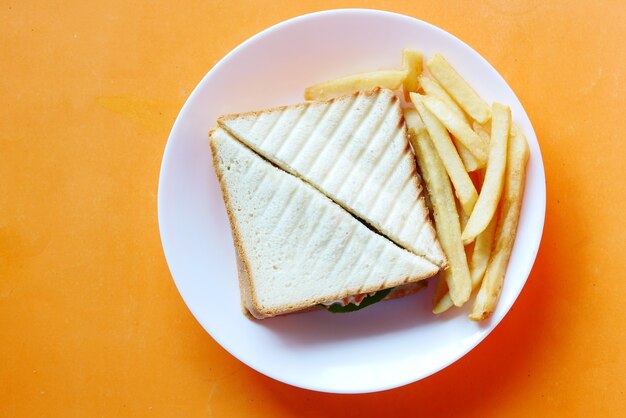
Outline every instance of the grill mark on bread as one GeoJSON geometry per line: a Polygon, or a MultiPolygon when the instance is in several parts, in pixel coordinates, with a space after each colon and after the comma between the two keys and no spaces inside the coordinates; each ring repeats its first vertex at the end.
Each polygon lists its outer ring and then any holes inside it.
{"type": "MultiPolygon", "coordinates": [[[[335,221],[333,224],[332,232],[326,242],[336,245],[330,246],[325,246],[316,252],[319,256],[314,265],[315,266],[313,270],[317,270],[321,261],[325,260],[330,252],[334,254],[339,254],[339,260],[336,260],[331,270],[333,269],[336,264],[340,263],[342,258],[349,254],[344,250],[340,252],[334,252],[338,250],[337,243],[342,241],[342,237],[338,234],[343,231],[336,219],[332,219],[335,221]],[[335,251],[333,251],[333,247],[335,247],[335,251]]],[[[341,280],[341,285],[335,293],[332,299],[324,298],[324,301],[335,300],[334,296],[339,295],[342,297],[358,293],[346,283],[350,275],[345,275],[341,280]]],[[[373,234],[368,234],[368,241],[371,241],[373,234]]],[[[327,271],[325,275],[328,277],[334,277],[327,271]]],[[[359,226],[355,224],[355,229],[359,226]]]]}
{"type": "MultiPolygon", "coordinates": [[[[298,195],[299,191],[300,190],[296,189],[290,191],[286,203],[284,206],[287,208],[289,208],[295,197],[298,195]]],[[[276,225],[279,226],[282,222],[288,212],[288,210],[283,210],[281,214],[278,217],[276,221],[276,225]]],[[[285,184],[285,181],[281,181],[282,184],[285,184]]],[[[276,227],[274,231],[275,233],[277,228],[276,227]]],[[[268,207],[270,206],[269,204],[268,207]]]]}
{"type": "MultiPolygon", "coordinates": [[[[356,294],[364,293],[364,288],[365,290],[370,282],[375,280],[379,277],[376,273],[377,268],[376,264],[373,268],[369,269],[367,277],[365,277],[361,285],[356,292],[356,294]]],[[[383,255],[386,249],[385,247],[381,247],[380,250],[370,254],[372,260],[374,264],[377,263],[374,261],[380,259],[383,255]]],[[[377,290],[381,290],[387,287],[387,278],[385,278],[383,282],[382,282],[377,290]]]]}
{"type": "MultiPolygon", "coordinates": [[[[343,265],[348,262],[344,260],[349,260],[346,256],[354,241],[353,239],[356,231],[357,225],[355,224],[350,231],[346,242],[344,248],[342,255],[339,261],[332,266],[328,274],[331,278],[336,272],[342,273],[346,266],[343,265]]],[[[344,274],[339,277],[342,277],[342,284],[338,287],[342,288],[345,287],[345,283],[347,280],[347,275],[344,274]]]]}
{"type": "MultiPolygon", "coordinates": [[[[336,169],[337,163],[342,161],[344,155],[348,152],[353,137],[351,134],[340,151],[339,155],[335,156],[331,165],[327,168],[320,185],[321,188],[327,188],[326,182],[332,180],[333,173],[336,169]]],[[[372,111],[376,106],[376,101],[370,101],[368,104],[367,110],[361,114],[355,125],[360,127],[369,117],[372,111]]],[[[344,177],[342,185],[344,184],[350,173],[349,171],[344,177]]],[[[332,194],[339,195],[341,187],[332,194]]],[[[344,120],[350,120],[347,118],[343,118],[340,124],[343,124],[344,120]]],[[[328,141],[328,143],[332,143],[332,136],[328,141]]],[[[350,168],[354,168],[355,164],[350,168]]]]}
{"type": "MultiPolygon", "coordinates": [[[[271,137],[271,136],[277,127],[278,126],[279,126],[281,121],[285,116],[289,114],[289,112],[288,111],[284,111],[280,113],[280,114],[273,123],[268,131],[265,135],[264,140],[261,141],[256,147],[260,149],[267,138],[271,137]]],[[[260,119],[260,117],[257,117],[255,121],[255,122],[260,119]]]]}
{"type": "Polygon", "coordinates": [[[295,123],[293,123],[284,139],[279,145],[277,149],[273,152],[277,156],[279,156],[281,150],[282,150],[286,143],[288,143],[293,133],[300,124],[304,119],[303,116],[310,108],[308,103],[305,105],[297,108],[299,111],[298,116],[295,123]]]}
{"type": "MultiPolygon", "coordinates": [[[[272,187],[269,197],[265,205],[262,210],[262,216],[264,216],[276,196],[280,190],[280,184],[277,184],[276,187],[272,187]]],[[[266,173],[263,177],[256,190],[254,196],[256,201],[260,201],[259,194],[263,192],[265,187],[265,180],[269,177],[269,173],[266,173]]],[[[246,175],[244,178],[245,181],[248,181],[247,177],[248,173],[253,173],[253,170],[248,169],[246,175]]]]}
{"type": "MultiPolygon", "coordinates": [[[[394,162],[392,166],[394,169],[389,171],[384,179],[381,183],[384,188],[388,183],[390,178],[400,169],[402,160],[406,157],[402,153],[394,162]]],[[[376,197],[370,205],[370,210],[374,212],[378,209],[378,205],[381,200],[383,194],[381,189],[376,193],[376,197]]],[[[398,201],[398,196],[401,196],[403,189],[400,189],[400,192],[398,193],[389,200],[393,201],[392,206],[396,205],[398,201]]],[[[386,216],[381,222],[382,223],[386,222],[387,218],[386,216]]],[[[388,211],[392,211],[390,207],[388,211]]],[[[397,130],[395,133],[397,134],[397,130]]]]}
{"type": "MultiPolygon", "coordinates": [[[[320,129],[320,127],[327,123],[326,118],[328,115],[332,115],[331,109],[335,109],[338,104],[336,103],[332,103],[324,108],[320,117],[315,123],[316,127],[314,134],[320,129]]],[[[294,167],[298,165],[298,160],[302,155],[306,155],[305,150],[309,151],[308,150],[309,147],[313,146],[313,142],[305,142],[304,146],[300,148],[296,154],[292,159],[292,166],[294,167]]],[[[350,105],[344,109],[344,114],[349,111],[350,105]]],[[[311,137],[310,135],[307,139],[311,137]]]]}
{"type": "MultiPolygon", "coordinates": [[[[326,208],[322,206],[315,215],[314,220],[309,227],[305,232],[304,236],[308,236],[314,233],[318,228],[320,224],[326,215],[326,208]]],[[[315,249],[312,249],[310,254],[304,252],[298,255],[296,265],[302,265],[304,262],[303,258],[307,258],[316,253],[315,249]]],[[[310,208],[310,204],[307,208],[310,208]]]]}
{"type": "MultiPolygon", "coordinates": [[[[258,217],[265,217],[265,216],[270,207],[271,208],[275,198],[279,195],[283,186],[284,182],[278,181],[272,188],[271,186],[270,197],[265,205],[262,209],[262,211],[258,217]]],[[[259,184],[255,191],[255,200],[259,202],[260,198],[256,196],[263,193],[264,189],[260,186],[263,184],[259,184]]]]}
{"type": "MultiPolygon", "coordinates": [[[[418,193],[415,193],[414,186],[414,173],[412,173],[406,177],[402,185],[398,190],[397,194],[391,199],[395,202],[402,200],[402,196],[404,196],[407,202],[412,200],[411,205],[400,208],[405,210],[397,214],[395,213],[398,206],[394,205],[392,208],[388,208],[387,216],[392,217],[392,213],[396,218],[407,219],[420,202],[418,193]]],[[[406,153],[401,155],[400,159],[395,163],[397,167],[404,167],[408,164],[410,164],[411,154],[406,153]]],[[[400,237],[404,237],[402,231],[406,225],[406,223],[394,232],[400,237]]],[[[391,180],[386,179],[386,183],[391,180]]],[[[385,218],[386,221],[389,218],[385,218]]],[[[394,172],[398,170],[397,168],[394,172]]]]}
{"type": "MultiPolygon", "coordinates": [[[[348,123],[354,124],[358,127],[364,123],[370,115],[371,111],[375,106],[375,102],[369,102],[357,121],[356,122],[352,121],[348,116],[350,114],[345,114],[341,119],[338,124],[337,129],[334,131],[332,136],[328,139],[327,143],[332,143],[332,141],[336,132],[340,131],[339,127],[348,121],[348,123]]],[[[326,168],[325,179],[330,179],[333,177],[331,175],[336,166],[336,162],[340,161],[342,156],[346,151],[349,147],[349,145],[355,133],[351,133],[344,144],[342,150],[341,148],[340,154],[334,157],[334,162],[331,166],[326,168]]],[[[359,98],[365,96],[362,94],[357,94],[355,104],[359,98]]],[[[324,147],[323,152],[326,151],[326,147],[324,147]]],[[[321,186],[324,187],[323,180],[321,186]]],[[[355,109],[351,109],[352,112],[355,109]]]]}
{"type": "MultiPolygon", "coordinates": [[[[348,173],[344,178],[343,181],[335,193],[340,195],[356,167],[358,166],[361,159],[379,133],[389,115],[393,108],[389,107],[385,112],[377,123],[375,128],[371,132],[367,138],[363,147],[359,151],[348,173]]],[[[376,163],[364,180],[365,184],[366,183],[373,178],[373,174],[376,168],[376,163]]],[[[384,151],[378,154],[376,162],[380,160],[381,155],[390,147],[388,146],[384,146],[384,151]]],[[[350,204],[357,200],[358,195],[354,197],[350,201],[346,204],[350,204]]],[[[363,187],[359,187],[356,189],[362,191],[363,187]]],[[[383,142],[387,145],[387,141],[383,142]]],[[[389,138],[388,135],[385,139],[389,138]]]]}
{"type": "MultiPolygon", "coordinates": [[[[312,258],[314,264],[310,267],[310,271],[317,271],[318,267],[317,267],[319,263],[324,261],[323,258],[319,256],[320,251],[324,249],[319,247],[325,243],[321,241],[318,241],[315,247],[310,249],[310,254],[315,254],[315,258],[312,258]]],[[[319,225],[326,215],[327,210],[326,207],[321,207],[317,215],[316,226],[319,225]]],[[[331,237],[325,242],[329,242],[333,239],[331,237]]],[[[320,303],[315,301],[312,303],[320,303]]],[[[316,227],[313,231],[316,231],[316,227]]]]}
{"type": "MultiPolygon", "coordinates": [[[[350,264],[349,269],[352,269],[355,265],[359,265],[361,261],[366,254],[371,253],[367,249],[371,243],[373,235],[368,235],[363,249],[356,260],[350,264]]],[[[339,298],[335,298],[337,299],[342,298],[353,294],[357,294],[361,293],[363,286],[361,286],[358,291],[352,292],[344,291],[339,298]]],[[[347,281],[347,277],[342,282],[342,288],[345,287],[345,282],[347,281]]],[[[334,298],[329,300],[335,300],[334,298]]]]}
{"type": "MultiPolygon", "coordinates": [[[[404,116],[405,115],[401,114],[398,124],[397,128],[403,128],[401,127],[405,126],[405,121],[404,116]]],[[[407,140],[407,146],[411,147],[410,146],[407,140]]]]}
{"type": "MultiPolygon", "coordinates": [[[[417,219],[411,219],[410,214],[413,212],[409,212],[409,216],[406,217],[404,223],[401,228],[399,232],[400,234],[403,233],[407,226],[412,222],[417,222],[421,220],[417,219]]],[[[420,225],[417,230],[417,237],[419,238],[424,230],[424,225],[420,225]]],[[[416,199],[414,205],[420,204],[419,203],[419,199],[420,198],[416,199]]],[[[425,224],[424,221],[423,224],[425,224]]]]}
{"type": "MultiPolygon", "coordinates": [[[[339,187],[335,192],[336,195],[341,195],[343,189],[353,175],[355,170],[358,166],[363,155],[369,148],[369,146],[380,131],[386,119],[393,108],[389,107],[376,123],[376,125],[367,138],[358,153],[350,169],[345,175],[339,187]]],[[[371,114],[371,110],[375,108],[375,102],[369,110],[367,116],[360,122],[362,123],[371,114]]],[[[372,174],[375,169],[375,165],[365,180],[366,181],[373,178],[372,174]]],[[[343,151],[347,152],[348,147],[346,146],[343,151]]],[[[385,151],[391,147],[385,147],[385,151]]],[[[384,152],[378,155],[378,159],[384,152]]],[[[338,160],[342,157],[340,156],[337,160],[338,160]]],[[[330,172],[328,176],[330,178],[330,172]]],[[[353,202],[348,202],[349,204],[353,202]]]]}
{"type": "MultiPolygon", "coordinates": [[[[315,212],[316,208],[312,207],[312,202],[308,201],[303,211],[302,219],[313,218],[314,222],[310,223],[307,228],[302,231],[303,236],[309,236],[315,232],[324,216],[325,210],[323,207],[320,212],[315,212]],[[315,213],[308,213],[311,211],[315,213]]],[[[311,255],[302,253],[304,254],[300,254],[297,260],[296,265],[301,265],[303,261],[303,257],[308,257],[311,255]]]]}
{"type": "MultiPolygon", "coordinates": [[[[378,170],[382,161],[384,161],[389,151],[392,151],[392,145],[384,146],[383,152],[379,154],[375,163],[370,171],[370,175],[366,177],[365,182],[358,187],[358,190],[369,190],[370,185],[373,181],[377,180],[378,170]]],[[[377,204],[383,194],[384,187],[393,174],[397,171],[398,163],[401,159],[397,159],[391,166],[395,168],[387,172],[384,179],[380,184],[383,185],[383,190],[377,189],[374,200],[369,205],[368,209],[373,212],[375,212],[377,204]]],[[[392,131],[390,135],[385,139],[393,138],[397,131],[392,131]]]]}
{"type": "Polygon", "coordinates": [[[331,132],[328,139],[322,147],[318,153],[306,169],[301,171],[308,172],[312,171],[315,166],[319,160],[320,157],[331,143],[334,136],[346,119],[346,116],[350,114],[353,111],[354,107],[358,100],[358,95],[351,98],[351,102],[346,108],[342,115],[337,124],[331,132]]]}
{"type": "MultiPolygon", "coordinates": [[[[285,231],[285,234],[289,235],[293,233],[300,226],[303,219],[309,209],[310,205],[310,199],[309,201],[305,201],[302,209],[301,210],[301,216],[300,216],[298,221],[293,224],[289,230],[285,231]]],[[[302,198],[298,194],[298,199],[295,204],[301,204],[302,202],[302,198]]]]}
{"type": "Polygon", "coordinates": [[[404,182],[399,191],[394,197],[395,198],[391,199],[393,202],[392,206],[386,211],[386,213],[383,218],[383,222],[385,222],[390,218],[392,218],[396,211],[398,207],[398,202],[401,200],[397,197],[402,194],[407,186],[411,181],[411,177],[407,176],[404,182]]]}
{"type": "MultiPolygon", "coordinates": [[[[304,151],[309,147],[313,145],[313,142],[307,142],[305,139],[304,145],[298,148],[295,155],[291,159],[292,163],[292,167],[298,166],[298,161],[301,156],[308,154],[304,151]]],[[[330,114],[329,111],[332,108],[337,107],[334,105],[330,105],[325,107],[313,124],[317,127],[322,126],[326,123],[325,118],[330,114]]],[[[313,135],[317,133],[317,129],[311,134],[313,135]]]]}
{"type": "MultiPolygon", "coordinates": [[[[256,201],[260,200],[258,196],[265,186],[265,183],[269,176],[269,173],[264,173],[255,192],[254,196],[256,201]]],[[[242,181],[248,181],[248,177],[254,173],[254,170],[248,169],[242,177],[242,181]]],[[[271,202],[278,190],[278,187],[272,187],[272,194],[269,196],[268,203],[271,202]]]]}

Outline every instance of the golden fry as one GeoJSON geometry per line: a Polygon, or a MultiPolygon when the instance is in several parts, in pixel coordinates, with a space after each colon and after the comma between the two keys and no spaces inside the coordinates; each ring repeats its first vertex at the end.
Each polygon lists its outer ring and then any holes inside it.
{"type": "MultiPolygon", "coordinates": [[[[427,95],[438,99],[444,103],[448,108],[448,109],[454,113],[456,118],[467,121],[466,115],[463,111],[441,86],[435,81],[422,74],[418,78],[419,84],[427,95]]],[[[457,139],[453,137],[453,142],[458,151],[461,158],[467,171],[473,172],[485,166],[480,164],[465,145],[457,139]]]]}
{"type": "Polygon", "coordinates": [[[440,54],[436,54],[427,62],[427,66],[431,73],[450,95],[470,117],[482,124],[486,123],[491,118],[491,110],[489,106],[458,73],[440,54]]]}
{"type": "Polygon", "coordinates": [[[473,172],[478,170],[484,167],[484,164],[480,164],[474,156],[465,145],[461,142],[455,137],[451,138],[464,164],[466,171],[473,172]]]}
{"type": "Polygon", "coordinates": [[[416,154],[417,160],[433,206],[435,225],[440,242],[448,260],[449,269],[443,272],[448,286],[451,299],[456,306],[461,306],[469,299],[471,292],[471,280],[464,248],[461,242],[461,229],[450,182],[445,168],[422,120],[416,110],[409,109],[405,110],[405,118],[409,131],[409,137],[416,154]]]}
{"type": "Polygon", "coordinates": [[[432,313],[439,314],[444,312],[453,306],[454,306],[451,299],[449,294],[447,282],[451,273],[450,268],[440,273],[439,277],[438,277],[433,298],[433,306],[432,313]]]}
{"type": "Polygon", "coordinates": [[[448,108],[442,101],[434,97],[427,96],[423,98],[423,102],[430,112],[433,113],[446,128],[450,132],[472,153],[480,165],[484,166],[487,160],[488,154],[488,143],[475,133],[465,119],[456,117],[455,113],[448,108]]]}
{"type": "MultiPolygon", "coordinates": [[[[470,260],[469,266],[472,285],[472,292],[480,287],[490,257],[495,231],[496,217],[494,217],[487,228],[477,237],[470,260]]],[[[444,290],[440,288],[438,281],[433,300],[433,313],[437,314],[442,313],[454,306],[446,288],[444,294],[444,290]]],[[[443,271],[441,280],[445,279],[443,271]]]]}
{"type": "Polygon", "coordinates": [[[394,90],[399,88],[407,77],[407,70],[380,70],[378,71],[354,74],[310,86],[305,89],[304,96],[305,100],[324,100],[362,90],[368,91],[378,87],[394,90]]]}
{"type": "Polygon", "coordinates": [[[423,56],[420,51],[404,48],[402,51],[402,64],[403,68],[407,73],[403,83],[403,89],[405,98],[408,102],[410,92],[417,92],[419,85],[418,77],[422,73],[423,67],[423,56]]]}
{"type": "Polygon", "coordinates": [[[487,164],[484,182],[478,200],[465,228],[462,235],[464,245],[466,245],[474,240],[479,234],[485,230],[495,213],[499,202],[503,187],[507,156],[507,145],[509,141],[510,122],[511,120],[510,109],[506,106],[494,102],[493,109],[492,138],[491,137],[489,159],[487,164]]]}
{"type": "Polygon", "coordinates": [[[440,122],[425,106],[423,102],[423,96],[411,92],[410,97],[426,127],[427,131],[450,178],[454,186],[456,194],[466,214],[471,214],[478,197],[476,189],[464,167],[459,155],[452,142],[445,128],[440,122]]]}
{"type": "Polygon", "coordinates": [[[481,125],[475,121],[473,121],[473,125],[472,125],[474,132],[475,132],[487,143],[491,142],[490,141],[490,135],[483,125],[481,125]]]}
{"type": "Polygon", "coordinates": [[[510,144],[507,155],[507,164],[506,177],[501,208],[501,214],[497,224],[495,236],[495,246],[471,313],[469,317],[474,320],[482,320],[490,316],[495,309],[500,294],[515,240],[520,214],[524,191],[526,166],[529,156],[529,149],[526,139],[517,126],[512,125],[510,144]]]}
{"type": "Polygon", "coordinates": [[[461,230],[463,230],[469,218],[467,214],[463,210],[462,206],[458,200],[455,200],[458,215],[461,228],[461,230]]]}
{"type": "MultiPolygon", "coordinates": [[[[433,299],[433,313],[437,314],[442,313],[450,308],[454,305],[448,293],[448,289],[444,282],[446,278],[445,273],[450,271],[448,269],[446,272],[442,272],[441,277],[437,283],[433,299]]],[[[457,199],[457,213],[459,218],[461,229],[463,229],[468,218],[460,206],[460,205],[457,199]]],[[[472,260],[474,248],[471,244],[468,246],[464,247],[467,260],[472,260]]],[[[472,267],[470,263],[470,276],[472,280],[472,291],[474,291],[477,287],[474,282],[474,278],[472,274],[472,267]]],[[[478,236],[477,243],[481,236],[478,236]]],[[[487,262],[488,260],[489,254],[487,254],[487,262]]]]}
{"type": "Polygon", "coordinates": [[[428,96],[435,97],[441,101],[454,113],[457,118],[464,120],[468,123],[467,117],[465,113],[438,82],[423,74],[418,77],[420,86],[428,96]]]}
{"type": "Polygon", "coordinates": [[[472,289],[474,290],[478,288],[482,280],[490,258],[495,230],[497,216],[493,216],[493,217],[486,229],[477,236],[472,255],[469,263],[470,267],[470,273],[472,281],[472,289]]]}

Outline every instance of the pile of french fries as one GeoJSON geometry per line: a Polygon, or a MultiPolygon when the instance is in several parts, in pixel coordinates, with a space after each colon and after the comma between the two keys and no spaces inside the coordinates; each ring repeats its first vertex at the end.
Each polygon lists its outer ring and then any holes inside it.
{"type": "Polygon", "coordinates": [[[448,260],[448,267],[439,276],[434,295],[433,313],[441,313],[454,306],[460,307],[468,302],[473,292],[477,292],[469,318],[478,321],[488,318],[495,309],[499,298],[516,235],[524,189],[526,165],[529,158],[529,148],[525,137],[517,125],[512,122],[510,107],[499,103],[487,104],[440,54],[436,54],[425,62],[429,75],[424,73],[423,57],[420,51],[404,49],[402,53],[403,68],[399,70],[382,70],[351,75],[311,86],[305,89],[305,100],[323,100],[360,90],[370,90],[379,87],[400,91],[408,103],[404,111],[410,141],[429,195],[438,237],[448,260]]]}

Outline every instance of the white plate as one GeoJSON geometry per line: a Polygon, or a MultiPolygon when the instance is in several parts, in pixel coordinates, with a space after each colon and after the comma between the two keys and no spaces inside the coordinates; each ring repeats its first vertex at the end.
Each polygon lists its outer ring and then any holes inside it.
{"type": "Polygon", "coordinates": [[[488,335],[507,313],[523,287],[533,264],[542,234],[545,211],[545,176],[538,143],[529,119],[514,93],[494,68],[477,53],[455,37],[429,24],[410,17],[380,11],[351,9],[322,12],[295,18],[272,27],[249,39],[226,56],[208,73],[192,93],[177,118],[166,147],[161,170],[158,199],[159,224],[164,251],[171,273],[186,304],[200,323],[220,345],[247,365],[270,377],[292,385],[319,391],[343,393],[373,392],[396,387],[419,380],[446,367],[464,355],[488,335]],[[415,296],[381,303],[352,314],[335,315],[322,311],[276,318],[255,322],[247,319],[240,310],[234,249],[218,183],[212,167],[207,138],[209,129],[221,114],[259,109],[302,101],[303,88],[312,83],[354,72],[383,68],[399,68],[402,47],[415,47],[429,56],[440,51],[487,101],[497,101],[511,105],[513,118],[527,136],[531,150],[525,195],[518,234],[500,301],[491,319],[480,325],[466,319],[467,309],[456,310],[437,317],[430,312],[432,287],[415,296]]]}

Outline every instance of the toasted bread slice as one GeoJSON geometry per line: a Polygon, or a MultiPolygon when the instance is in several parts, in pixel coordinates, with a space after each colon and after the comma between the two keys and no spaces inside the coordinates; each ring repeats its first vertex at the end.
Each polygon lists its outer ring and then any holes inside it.
{"type": "Polygon", "coordinates": [[[231,226],[234,241],[240,262],[238,266],[242,299],[249,312],[256,318],[264,318],[299,310],[352,295],[380,290],[421,280],[437,273],[440,269],[435,264],[402,248],[368,228],[331,200],[302,180],[272,165],[221,128],[211,131],[211,144],[214,164],[220,183],[231,226]]]}
{"type": "Polygon", "coordinates": [[[379,89],[367,93],[363,92],[323,102],[310,102],[268,110],[223,116],[218,119],[218,124],[256,152],[282,169],[301,178],[398,245],[441,266],[445,266],[446,260],[429,219],[416,169],[415,158],[410,149],[404,118],[396,96],[391,90],[379,89]]]}

